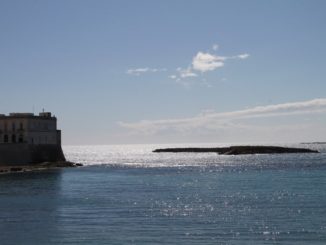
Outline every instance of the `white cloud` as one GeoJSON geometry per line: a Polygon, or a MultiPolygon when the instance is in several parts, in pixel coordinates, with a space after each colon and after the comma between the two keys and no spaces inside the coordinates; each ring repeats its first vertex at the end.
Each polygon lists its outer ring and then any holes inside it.
{"type": "Polygon", "coordinates": [[[139,76],[140,75],[142,74],[151,72],[151,73],[167,71],[167,69],[165,68],[154,68],[144,67],[146,68],[142,68],[128,69],[126,72],[126,74],[139,76]]]}
{"type": "Polygon", "coordinates": [[[247,59],[250,55],[247,53],[243,53],[245,54],[241,54],[237,56],[237,58],[242,59],[247,59]]]}
{"type": "Polygon", "coordinates": [[[177,76],[175,75],[170,75],[169,78],[173,79],[177,79],[177,76]]]}
{"type": "MultiPolygon", "coordinates": [[[[167,77],[174,80],[179,83],[187,86],[188,87],[195,82],[193,78],[201,76],[202,78],[204,73],[215,70],[224,66],[226,61],[233,59],[238,59],[242,60],[247,59],[250,55],[247,53],[245,53],[233,56],[220,56],[210,52],[203,52],[199,51],[192,59],[190,66],[187,68],[180,68],[180,67],[176,69],[176,74],[172,74],[167,77]]],[[[167,68],[153,68],[145,67],[141,68],[128,69],[125,74],[137,76],[147,73],[153,73],[167,71],[167,68]]],[[[219,44],[215,44],[211,47],[213,51],[217,51],[219,48],[219,44]]],[[[205,80],[205,86],[211,87],[210,83],[205,80]]]]}
{"type": "MultiPolygon", "coordinates": [[[[204,72],[216,70],[218,68],[223,67],[226,60],[235,59],[245,59],[249,58],[250,55],[248,53],[244,53],[239,55],[231,56],[219,56],[215,54],[212,54],[208,52],[204,53],[205,52],[199,52],[193,57],[192,64],[192,69],[195,70],[199,71],[203,73],[204,72]]],[[[215,43],[212,47],[213,51],[217,51],[219,49],[219,45],[215,43]]]]}
{"type": "Polygon", "coordinates": [[[190,78],[194,78],[198,76],[191,68],[191,67],[186,68],[188,69],[183,69],[179,67],[176,70],[178,74],[173,74],[168,77],[174,80],[180,84],[181,84],[186,87],[190,87],[191,83],[192,84],[191,80],[188,79],[190,78]]]}
{"type": "Polygon", "coordinates": [[[196,56],[193,57],[192,65],[193,69],[198,71],[203,72],[212,71],[220,67],[224,66],[225,57],[222,57],[208,53],[198,52],[196,56]]]}
{"type": "Polygon", "coordinates": [[[128,69],[126,72],[127,74],[132,75],[139,75],[148,71],[150,69],[148,68],[137,68],[135,69],[128,69]]]}
{"type": "Polygon", "coordinates": [[[214,54],[199,52],[193,58],[192,65],[192,69],[195,70],[199,71],[203,73],[204,72],[212,71],[217,69],[223,67],[226,60],[235,59],[247,59],[250,55],[247,53],[242,54],[234,56],[219,56],[214,54]]]}
{"type": "Polygon", "coordinates": [[[181,132],[205,129],[214,130],[218,130],[222,128],[229,127],[232,125],[237,124],[237,121],[244,119],[269,117],[273,117],[297,115],[301,115],[315,113],[326,113],[326,98],[321,98],[308,101],[288,103],[278,104],[273,105],[259,106],[247,109],[235,111],[219,113],[220,112],[207,111],[196,116],[188,118],[155,120],[145,120],[133,123],[119,122],[119,125],[125,128],[142,133],[152,134],[166,130],[172,130],[181,132]]]}
{"type": "Polygon", "coordinates": [[[186,69],[178,68],[177,71],[178,71],[181,78],[193,77],[197,77],[198,75],[192,71],[192,70],[190,67],[186,69]]]}

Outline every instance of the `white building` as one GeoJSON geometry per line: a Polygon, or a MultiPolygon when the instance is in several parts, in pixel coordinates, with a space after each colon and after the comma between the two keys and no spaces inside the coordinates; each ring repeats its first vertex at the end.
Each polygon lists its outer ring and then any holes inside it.
{"type": "Polygon", "coordinates": [[[21,144],[48,145],[52,145],[57,144],[61,145],[61,131],[57,129],[57,120],[55,116],[52,116],[50,112],[41,112],[38,116],[31,113],[11,113],[8,115],[0,114],[0,144],[21,144]]]}

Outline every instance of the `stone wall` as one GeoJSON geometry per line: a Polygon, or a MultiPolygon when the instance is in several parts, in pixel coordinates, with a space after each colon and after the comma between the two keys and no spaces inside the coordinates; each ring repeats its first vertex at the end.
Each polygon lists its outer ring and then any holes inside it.
{"type": "Polygon", "coordinates": [[[4,166],[5,165],[24,165],[35,164],[45,162],[53,162],[66,161],[60,144],[56,145],[57,144],[47,145],[33,145],[22,143],[18,144],[0,144],[0,165],[4,166]]]}

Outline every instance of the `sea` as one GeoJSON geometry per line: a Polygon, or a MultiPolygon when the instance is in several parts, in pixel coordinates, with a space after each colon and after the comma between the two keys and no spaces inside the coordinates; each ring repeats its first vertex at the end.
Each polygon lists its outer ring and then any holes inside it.
{"type": "Polygon", "coordinates": [[[227,144],[130,145],[62,146],[66,157],[70,161],[82,163],[84,167],[0,175],[0,245],[33,244],[179,244],[293,244],[326,244],[326,144],[288,144],[284,146],[305,147],[318,150],[320,154],[263,154],[230,156],[213,153],[152,153],[155,148],[178,147],[218,147],[227,144]]]}

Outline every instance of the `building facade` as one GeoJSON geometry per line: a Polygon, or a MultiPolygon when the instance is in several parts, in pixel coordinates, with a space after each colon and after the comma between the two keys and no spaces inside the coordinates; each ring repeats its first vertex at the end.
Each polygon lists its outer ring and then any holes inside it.
{"type": "Polygon", "coordinates": [[[57,120],[55,116],[52,116],[50,112],[43,112],[38,115],[34,115],[33,113],[11,113],[8,115],[0,114],[0,166],[26,165],[37,164],[47,162],[60,162],[65,161],[65,157],[61,147],[61,131],[57,129],[57,120]]]}
{"type": "Polygon", "coordinates": [[[11,113],[8,115],[0,114],[0,144],[19,144],[42,145],[61,145],[61,131],[57,129],[57,120],[55,116],[52,116],[50,112],[41,112],[38,116],[31,113],[11,113]]]}

